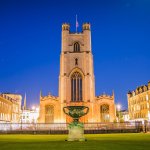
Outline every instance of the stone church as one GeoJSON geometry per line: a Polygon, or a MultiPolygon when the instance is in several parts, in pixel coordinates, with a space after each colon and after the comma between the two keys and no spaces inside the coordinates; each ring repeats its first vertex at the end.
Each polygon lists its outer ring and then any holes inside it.
{"type": "Polygon", "coordinates": [[[95,96],[95,81],[93,63],[93,59],[91,43],[91,28],[89,23],[84,23],[82,27],[82,32],[78,33],[74,33],[70,32],[70,25],[66,23],[62,25],[62,41],[61,50],[60,63],[59,86],[59,96],[57,97],[50,95],[44,96],[40,95],[40,110],[39,123],[68,123],[72,120],[70,117],[65,115],[63,111],[63,106],[75,106],[73,105],[79,106],[83,105],[89,107],[89,113],[85,116],[79,119],[84,123],[93,122],[113,122],[115,118],[115,113],[114,92],[111,96],[104,94],[99,96],[95,96]]]}

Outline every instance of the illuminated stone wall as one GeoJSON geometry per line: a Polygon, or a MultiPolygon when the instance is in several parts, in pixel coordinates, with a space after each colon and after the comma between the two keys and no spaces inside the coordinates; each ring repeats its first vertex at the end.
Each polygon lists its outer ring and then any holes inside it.
{"type": "Polygon", "coordinates": [[[19,123],[20,118],[21,106],[21,102],[22,98],[21,95],[11,94],[0,94],[0,122],[6,122],[19,123]]]}
{"type": "Polygon", "coordinates": [[[127,95],[128,99],[128,104],[129,114],[130,120],[135,120],[139,121],[146,120],[150,120],[150,82],[148,82],[148,85],[144,85],[139,87],[135,90],[131,92],[129,91],[127,95]]]}
{"type": "Polygon", "coordinates": [[[41,94],[40,103],[40,113],[39,122],[43,123],[48,122],[70,122],[72,118],[70,118],[63,113],[63,107],[71,105],[83,105],[89,107],[89,114],[81,118],[81,121],[86,122],[103,122],[101,121],[110,122],[114,122],[115,116],[114,93],[112,96],[104,95],[106,94],[96,97],[95,94],[95,79],[94,74],[93,59],[91,41],[91,27],[89,23],[84,23],[82,27],[82,32],[76,33],[71,32],[69,24],[66,23],[62,25],[62,40],[60,60],[59,88],[59,96],[57,97],[51,96],[53,95],[43,96],[41,94]],[[71,80],[74,73],[79,74],[82,81],[78,81],[78,77],[75,82],[71,80]],[[46,118],[49,116],[51,119],[46,118]],[[51,116],[54,115],[54,117],[51,116]]]}

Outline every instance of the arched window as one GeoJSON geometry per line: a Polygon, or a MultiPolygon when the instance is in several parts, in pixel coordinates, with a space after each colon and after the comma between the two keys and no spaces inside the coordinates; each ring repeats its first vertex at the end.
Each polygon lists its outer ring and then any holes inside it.
{"type": "Polygon", "coordinates": [[[45,123],[54,123],[54,106],[50,105],[47,105],[45,108],[45,123]]]}
{"type": "Polygon", "coordinates": [[[74,52],[80,52],[80,45],[77,41],[75,44],[74,42],[74,52]]]}
{"type": "Polygon", "coordinates": [[[82,101],[82,77],[80,73],[78,72],[74,72],[71,77],[71,101],[75,102],[79,102],[82,101]]]}
{"type": "Polygon", "coordinates": [[[104,122],[109,122],[110,118],[109,113],[109,105],[105,104],[104,104],[102,105],[101,105],[100,109],[101,117],[101,121],[104,122]]]}

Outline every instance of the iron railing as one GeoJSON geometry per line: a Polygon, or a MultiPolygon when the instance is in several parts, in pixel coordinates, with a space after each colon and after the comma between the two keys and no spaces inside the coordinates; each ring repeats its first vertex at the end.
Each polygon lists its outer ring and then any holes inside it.
{"type": "MultiPolygon", "coordinates": [[[[66,123],[49,123],[51,124],[43,123],[0,123],[0,132],[5,131],[44,131],[53,130],[55,131],[68,130],[68,124],[66,123]]],[[[132,130],[139,130],[137,131],[143,130],[144,127],[145,129],[145,125],[142,124],[142,122],[133,122],[115,123],[110,122],[106,123],[84,123],[84,130],[132,130]]],[[[150,122],[148,122],[146,126],[148,132],[149,130],[150,132],[150,122]]]]}

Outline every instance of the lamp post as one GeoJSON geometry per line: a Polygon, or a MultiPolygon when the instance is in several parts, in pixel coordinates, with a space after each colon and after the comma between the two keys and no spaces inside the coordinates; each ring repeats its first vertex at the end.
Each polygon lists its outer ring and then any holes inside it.
{"type": "Polygon", "coordinates": [[[118,117],[118,123],[120,121],[120,117],[121,105],[119,104],[117,104],[118,117]]]}
{"type": "Polygon", "coordinates": [[[32,110],[35,110],[36,109],[35,106],[32,106],[32,110]]]}

